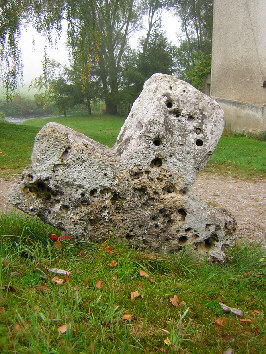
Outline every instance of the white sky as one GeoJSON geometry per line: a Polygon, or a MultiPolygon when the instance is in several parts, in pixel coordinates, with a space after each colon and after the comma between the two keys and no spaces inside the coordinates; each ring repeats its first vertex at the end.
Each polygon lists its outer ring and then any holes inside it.
{"type": "MultiPolygon", "coordinates": [[[[47,47],[47,53],[49,57],[63,64],[67,64],[68,60],[68,52],[66,46],[66,33],[64,30],[61,37],[57,42],[56,47],[51,48],[46,38],[37,33],[30,25],[26,29],[22,29],[21,34],[21,43],[22,59],[24,67],[24,84],[28,85],[34,78],[39,76],[42,72],[42,61],[44,54],[44,48],[47,47]]],[[[174,44],[178,44],[178,37],[181,33],[180,24],[177,17],[168,12],[164,12],[162,15],[162,25],[170,41],[174,44]]],[[[130,39],[130,45],[135,46],[142,33],[130,39]]],[[[62,27],[66,26],[66,22],[62,27]]]]}

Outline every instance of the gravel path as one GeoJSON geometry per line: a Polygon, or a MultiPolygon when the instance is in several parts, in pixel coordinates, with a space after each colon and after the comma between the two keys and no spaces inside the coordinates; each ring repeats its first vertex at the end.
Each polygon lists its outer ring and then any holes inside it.
{"type": "MultiPolygon", "coordinates": [[[[203,174],[199,176],[192,189],[195,194],[201,199],[208,202],[215,207],[221,207],[226,209],[232,213],[235,217],[238,225],[237,236],[240,239],[261,242],[266,247],[266,180],[250,181],[246,181],[218,175],[203,174]]],[[[0,180],[0,213],[12,210],[12,206],[7,202],[7,196],[12,188],[14,182],[0,180]]]]}

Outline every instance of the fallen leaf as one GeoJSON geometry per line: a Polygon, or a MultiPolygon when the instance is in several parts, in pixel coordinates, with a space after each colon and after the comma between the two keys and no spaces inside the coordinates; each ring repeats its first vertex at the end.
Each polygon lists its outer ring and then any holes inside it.
{"type": "Polygon", "coordinates": [[[187,302],[183,301],[178,305],[181,306],[185,306],[187,304],[185,303],[187,302]]]}
{"type": "Polygon", "coordinates": [[[71,324],[66,324],[64,325],[63,325],[59,327],[58,328],[58,332],[62,334],[66,333],[67,329],[70,328],[71,328],[71,324]]]}
{"type": "Polygon", "coordinates": [[[147,279],[151,282],[154,282],[154,279],[153,278],[149,278],[147,279]]]}
{"type": "Polygon", "coordinates": [[[240,319],[241,322],[252,322],[252,320],[250,319],[240,319]]]}
{"type": "Polygon", "coordinates": [[[143,295],[141,295],[138,291],[138,290],[134,292],[131,292],[131,300],[133,300],[138,297],[141,296],[143,297],[143,295]]]}
{"type": "Polygon", "coordinates": [[[134,315],[130,314],[126,314],[122,315],[122,320],[129,321],[136,320],[136,317],[134,315]]]}
{"type": "Polygon", "coordinates": [[[114,267],[117,266],[117,261],[116,260],[112,260],[110,264],[110,267],[114,267]]]}
{"type": "Polygon", "coordinates": [[[166,350],[164,348],[160,348],[156,346],[154,346],[154,350],[155,349],[160,352],[166,353],[166,350]]]}
{"type": "Polygon", "coordinates": [[[65,274],[64,279],[65,277],[65,282],[70,282],[71,279],[69,275],[67,274],[65,274]]]}
{"type": "Polygon", "coordinates": [[[106,246],[104,250],[108,253],[110,254],[114,252],[114,249],[112,247],[108,246],[106,246]]]}
{"type": "Polygon", "coordinates": [[[169,337],[167,337],[164,341],[164,343],[168,346],[172,345],[171,344],[171,341],[169,337]]]}
{"type": "Polygon", "coordinates": [[[38,306],[34,306],[34,310],[36,311],[40,311],[42,309],[38,306]]]}
{"type": "Polygon", "coordinates": [[[8,292],[16,292],[16,289],[15,291],[14,287],[7,285],[8,286],[4,286],[0,287],[0,290],[4,290],[8,292]]]}
{"type": "Polygon", "coordinates": [[[41,285],[42,286],[36,286],[35,289],[38,290],[42,291],[43,293],[47,293],[49,289],[50,290],[51,290],[43,281],[41,285]]]}
{"type": "Polygon", "coordinates": [[[115,281],[117,281],[117,276],[113,276],[113,278],[111,278],[115,281]]]}
{"type": "Polygon", "coordinates": [[[62,246],[63,247],[61,242],[58,240],[54,243],[54,248],[56,248],[58,250],[62,250],[62,246]]]}
{"type": "Polygon", "coordinates": [[[243,311],[238,309],[229,307],[226,305],[222,303],[220,303],[220,307],[221,306],[223,312],[226,313],[230,312],[240,317],[243,317],[244,315],[243,311]]]}
{"type": "Polygon", "coordinates": [[[4,312],[3,311],[1,307],[0,308],[0,313],[4,312]]]}
{"type": "Polygon", "coordinates": [[[179,306],[178,302],[178,298],[177,295],[173,295],[175,296],[172,298],[170,298],[170,302],[171,302],[173,306],[178,307],[179,306]]]}
{"type": "Polygon", "coordinates": [[[21,328],[19,324],[17,323],[15,324],[15,328],[19,333],[21,330],[21,328]]]}
{"type": "Polygon", "coordinates": [[[215,321],[216,326],[220,328],[220,327],[224,327],[225,324],[227,320],[225,317],[218,317],[215,321]]]}
{"type": "Polygon", "coordinates": [[[259,327],[257,325],[254,329],[255,333],[258,334],[259,334],[259,327]]]}
{"type": "Polygon", "coordinates": [[[51,281],[59,285],[62,285],[64,283],[64,279],[62,279],[57,276],[56,276],[52,278],[51,281]]]}
{"type": "Polygon", "coordinates": [[[11,260],[9,260],[5,262],[2,267],[4,268],[9,264],[11,260]]]}
{"type": "Polygon", "coordinates": [[[255,309],[254,312],[258,314],[260,314],[260,311],[259,311],[255,309]]]}
{"type": "Polygon", "coordinates": [[[96,343],[92,342],[88,349],[90,353],[91,352],[94,352],[95,348],[95,344],[96,343]]]}
{"type": "Polygon", "coordinates": [[[96,286],[95,284],[96,288],[100,289],[103,281],[101,280],[99,280],[96,284],[96,286]]]}
{"type": "Polygon", "coordinates": [[[140,271],[139,273],[141,277],[142,276],[148,278],[149,278],[149,276],[145,271],[141,270],[140,271]]]}
{"type": "Polygon", "coordinates": [[[69,275],[72,273],[61,269],[54,268],[48,269],[47,267],[47,269],[49,272],[61,275],[69,275]]]}
{"type": "Polygon", "coordinates": [[[90,279],[91,278],[87,278],[84,280],[84,284],[87,285],[89,283],[90,279]]]}

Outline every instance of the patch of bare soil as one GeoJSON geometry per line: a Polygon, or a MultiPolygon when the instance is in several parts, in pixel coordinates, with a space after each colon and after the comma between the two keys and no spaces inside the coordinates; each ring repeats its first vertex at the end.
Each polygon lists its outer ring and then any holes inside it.
{"type": "MultiPolygon", "coordinates": [[[[266,247],[266,219],[265,215],[266,207],[266,180],[251,181],[247,181],[219,175],[201,174],[193,186],[192,190],[198,197],[216,207],[225,208],[235,216],[238,226],[236,235],[239,239],[260,242],[266,247]]],[[[9,203],[7,197],[15,182],[0,180],[0,213],[6,212],[13,209],[9,203]]]]}

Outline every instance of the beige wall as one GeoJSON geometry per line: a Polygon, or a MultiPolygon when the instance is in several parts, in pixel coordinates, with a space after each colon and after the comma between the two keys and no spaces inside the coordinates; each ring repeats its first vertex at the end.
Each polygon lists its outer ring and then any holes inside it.
{"type": "MultiPolygon", "coordinates": [[[[228,103],[228,107],[227,111],[238,102],[244,104],[251,104],[260,105],[263,112],[266,101],[266,88],[263,88],[263,81],[266,81],[266,0],[214,0],[214,16],[213,39],[212,67],[211,88],[211,96],[217,99],[232,101],[228,103]]],[[[241,113],[237,119],[241,129],[241,114],[244,120],[251,119],[256,120],[254,130],[262,130],[265,123],[265,113],[263,119],[255,114],[245,116],[242,104],[241,113]]],[[[259,107],[255,106],[255,111],[259,107]]],[[[252,127],[252,123],[247,125],[252,127]]]]}

